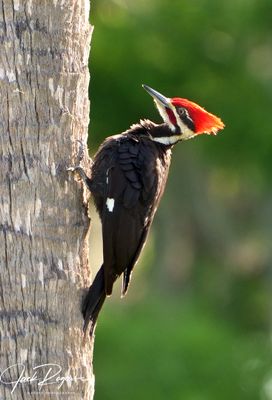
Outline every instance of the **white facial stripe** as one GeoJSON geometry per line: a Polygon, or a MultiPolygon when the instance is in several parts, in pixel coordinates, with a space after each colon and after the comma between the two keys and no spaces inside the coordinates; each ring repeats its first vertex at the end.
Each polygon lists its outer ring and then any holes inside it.
{"type": "Polygon", "coordinates": [[[173,136],[161,137],[156,137],[152,138],[153,141],[166,145],[171,145],[176,143],[181,140],[182,140],[182,136],[180,135],[171,135],[173,136]]]}
{"type": "Polygon", "coordinates": [[[165,109],[158,101],[154,100],[159,112],[165,123],[167,123],[171,130],[174,131],[175,131],[175,125],[173,125],[169,118],[169,117],[165,109]]]}
{"type": "Polygon", "coordinates": [[[176,118],[177,122],[178,125],[181,131],[181,140],[186,140],[191,138],[195,136],[197,134],[189,128],[188,127],[188,126],[184,124],[182,120],[179,116],[174,106],[173,111],[173,112],[176,118]]]}
{"type": "Polygon", "coordinates": [[[106,202],[106,206],[107,206],[109,212],[113,212],[115,202],[114,198],[107,198],[106,202]]]}

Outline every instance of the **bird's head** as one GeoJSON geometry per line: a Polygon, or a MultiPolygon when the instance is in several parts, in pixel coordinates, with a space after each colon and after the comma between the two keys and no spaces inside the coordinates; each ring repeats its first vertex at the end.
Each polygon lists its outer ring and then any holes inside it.
{"type": "Polygon", "coordinates": [[[144,84],[143,87],[153,98],[156,106],[165,123],[168,125],[172,133],[168,138],[162,138],[164,139],[157,138],[157,141],[167,144],[173,144],[180,140],[186,140],[201,134],[209,134],[216,135],[218,131],[224,128],[224,124],[220,118],[206,111],[206,110],[195,103],[183,98],[173,97],[175,98],[168,98],[144,84]],[[168,139],[169,143],[166,143],[168,139]]]}

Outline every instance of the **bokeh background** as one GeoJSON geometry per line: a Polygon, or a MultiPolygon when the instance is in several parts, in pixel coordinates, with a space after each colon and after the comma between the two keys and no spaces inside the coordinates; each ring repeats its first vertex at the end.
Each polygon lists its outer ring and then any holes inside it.
{"type": "MultiPolygon", "coordinates": [[[[122,132],[141,118],[149,118],[156,122],[161,121],[151,99],[140,86],[144,82],[169,97],[188,97],[222,118],[226,125],[225,130],[216,136],[203,136],[177,145],[174,149],[170,175],[165,194],[156,216],[144,254],[134,273],[129,292],[125,299],[119,300],[119,287],[115,288],[114,296],[108,300],[100,317],[96,332],[94,366],[96,377],[96,400],[172,399],[193,400],[272,400],[271,312],[272,210],[271,170],[272,166],[272,5],[271,0],[98,0],[91,4],[91,22],[95,25],[90,62],[91,123],[89,144],[91,155],[106,136],[122,132]]],[[[99,267],[101,254],[97,222],[94,218],[91,248],[93,263],[99,267]]]]}

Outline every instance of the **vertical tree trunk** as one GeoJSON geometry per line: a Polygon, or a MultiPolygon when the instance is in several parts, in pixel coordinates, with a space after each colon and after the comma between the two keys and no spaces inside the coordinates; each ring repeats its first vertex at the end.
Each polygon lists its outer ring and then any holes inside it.
{"type": "MultiPolygon", "coordinates": [[[[73,399],[93,399],[92,348],[90,343],[82,344],[82,317],[80,311],[82,287],[87,286],[88,274],[88,247],[87,240],[89,224],[86,205],[82,201],[82,187],[66,172],[66,167],[77,163],[78,138],[86,144],[89,112],[88,89],[88,60],[91,32],[89,21],[89,0],[2,0],[0,5],[0,202],[0,399],[30,399],[45,399],[57,398],[56,393],[62,393],[63,400],[73,393],[73,399]],[[68,382],[61,382],[64,376],[68,382]],[[51,366],[41,364],[56,364],[51,366]]],[[[86,156],[82,163],[87,163],[86,156]]]]}

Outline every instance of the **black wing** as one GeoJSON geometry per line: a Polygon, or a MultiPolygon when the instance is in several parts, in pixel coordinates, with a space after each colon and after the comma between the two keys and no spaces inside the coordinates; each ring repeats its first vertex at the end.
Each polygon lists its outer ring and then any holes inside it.
{"type": "Polygon", "coordinates": [[[134,139],[126,137],[113,147],[105,177],[106,181],[106,192],[103,197],[103,204],[101,216],[102,223],[105,282],[106,293],[111,295],[113,283],[123,273],[123,282],[122,295],[126,293],[130,279],[131,273],[146,240],[149,229],[164,186],[161,179],[165,181],[169,166],[161,168],[160,155],[156,146],[150,139],[134,139]]]}

